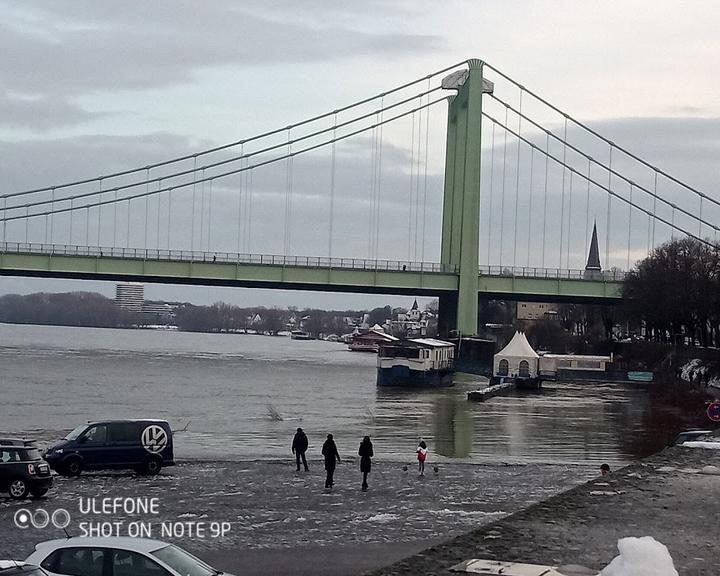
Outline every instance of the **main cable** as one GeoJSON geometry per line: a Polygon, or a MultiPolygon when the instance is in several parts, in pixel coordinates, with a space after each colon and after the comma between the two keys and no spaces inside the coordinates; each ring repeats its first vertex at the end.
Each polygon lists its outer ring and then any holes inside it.
{"type": "MultiPolygon", "coordinates": [[[[184,188],[213,179],[221,178],[247,171],[250,171],[252,183],[252,170],[257,168],[275,163],[286,159],[288,155],[283,155],[222,173],[206,177],[199,180],[186,182],[147,192],[143,192],[120,198],[116,202],[126,202],[149,195],[153,195],[173,189],[184,188]]],[[[313,151],[327,145],[353,137],[376,127],[376,124],[341,135],[329,140],[292,152],[294,156],[313,151]]],[[[447,97],[442,97],[410,110],[405,111],[382,121],[384,125],[439,103],[447,101],[447,97]]],[[[31,217],[33,218],[50,214],[50,210],[29,214],[3,217],[0,222],[7,222],[31,217]]],[[[55,209],[52,213],[56,214],[68,212],[72,209],[67,207],[55,209]]],[[[72,210],[81,210],[97,204],[85,204],[80,206],[73,207],[72,210]]],[[[102,201],[99,205],[113,204],[115,199],[102,201]]],[[[62,201],[72,200],[69,196],[62,201]]],[[[286,142],[281,146],[287,146],[286,142]]],[[[252,200],[252,191],[250,198],[252,200]]]]}
{"type": "Polygon", "coordinates": [[[53,189],[61,189],[137,173],[147,169],[152,169],[165,166],[203,156],[282,133],[289,129],[293,129],[322,120],[340,112],[344,112],[408,88],[423,81],[468,64],[469,60],[465,60],[456,64],[449,66],[417,79],[376,95],[336,109],[284,127],[276,129],[247,138],[211,148],[202,151],[139,167],[125,170],[96,177],[38,188],[3,194],[0,198],[6,198],[49,191],[53,189]]]}

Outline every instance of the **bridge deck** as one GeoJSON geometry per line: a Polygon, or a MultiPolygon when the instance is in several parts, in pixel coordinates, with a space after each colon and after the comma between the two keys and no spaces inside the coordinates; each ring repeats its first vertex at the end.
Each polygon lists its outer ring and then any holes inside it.
{"type": "MultiPolygon", "coordinates": [[[[302,257],[211,252],[173,251],[12,243],[0,244],[0,275],[15,276],[29,276],[206,285],[214,285],[341,292],[408,294],[437,296],[458,290],[458,275],[455,267],[443,264],[344,258],[302,257]]],[[[618,275],[580,271],[531,268],[486,268],[479,269],[480,294],[507,299],[601,301],[619,299],[622,278],[618,275]]]]}

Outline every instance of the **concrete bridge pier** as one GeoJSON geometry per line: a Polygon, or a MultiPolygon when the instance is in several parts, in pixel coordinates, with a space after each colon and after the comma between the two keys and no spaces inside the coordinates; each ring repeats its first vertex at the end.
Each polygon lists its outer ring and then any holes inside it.
{"type": "Polygon", "coordinates": [[[458,293],[440,298],[440,316],[445,336],[452,330],[463,336],[477,335],[478,325],[479,211],[480,203],[481,135],[482,113],[482,94],[493,90],[493,84],[483,78],[483,63],[479,60],[469,60],[469,70],[451,74],[443,80],[443,88],[457,90],[457,94],[449,98],[442,231],[441,263],[458,266],[459,272],[458,293]]]}

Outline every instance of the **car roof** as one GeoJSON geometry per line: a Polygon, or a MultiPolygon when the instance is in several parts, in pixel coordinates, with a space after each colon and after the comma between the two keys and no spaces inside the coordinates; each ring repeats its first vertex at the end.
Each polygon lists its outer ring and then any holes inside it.
{"type": "Polygon", "coordinates": [[[110,424],[113,423],[131,423],[146,422],[163,423],[168,424],[167,420],[160,419],[144,418],[138,419],[126,419],[108,420],[88,421],[86,425],[110,424]]]}
{"type": "Polygon", "coordinates": [[[41,551],[80,546],[85,547],[101,547],[121,549],[124,550],[148,553],[167,546],[170,544],[157,540],[127,537],[70,537],[72,538],[59,539],[42,542],[36,545],[36,550],[41,551]]]}
{"type": "Polygon", "coordinates": [[[28,447],[36,447],[36,440],[13,438],[0,438],[0,446],[9,447],[17,447],[21,448],[28,447]]]}
{"type": "Polygon", "coordinates": [[[0,571],[4,572],[7,570],[20,569],[19,573],[27,569],[33,569],[37,566],[28,564],[22,561],[6,560],[0,560],[0,571]]]}

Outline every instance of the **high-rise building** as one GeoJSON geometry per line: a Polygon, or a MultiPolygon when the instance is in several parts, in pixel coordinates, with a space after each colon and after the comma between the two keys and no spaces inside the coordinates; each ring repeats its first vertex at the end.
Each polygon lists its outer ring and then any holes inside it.
{"type": "Polygon", "coordinates": [[[127,283],[118,283],[116,286],[116,294],[115,301],[118,307],[124,310],[132,312],[141,312],[143,307],[144,299],[144,285],[141,283],[129,282],[127,283]]]}

